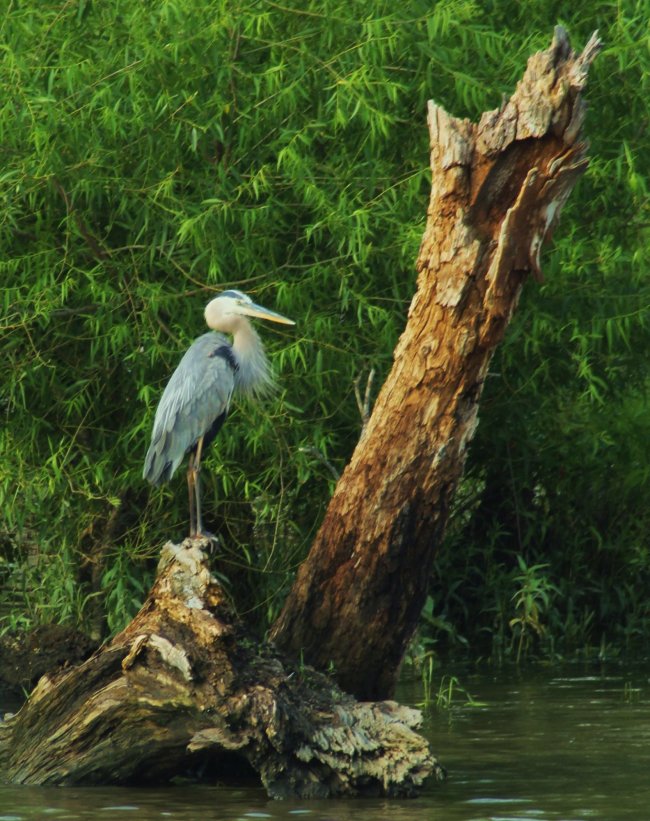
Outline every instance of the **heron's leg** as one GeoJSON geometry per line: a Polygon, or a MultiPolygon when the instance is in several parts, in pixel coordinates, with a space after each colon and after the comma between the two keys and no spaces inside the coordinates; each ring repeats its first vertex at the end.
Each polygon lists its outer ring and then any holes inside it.
{"type": "Polygon", "coordinates": [[[195,454],[193,470],[194,470],[194,485],[196,497],[196,535],[200,536],[204,533],[201,512],[200,479],[201,459],[203,443],[203,437],[200,437],[197,443],[195,454]]]}
{"type": "Polygon", "coordinates": [[[190,539],[195,536],[197,531],[196,524],[195,493],[195,467],[194,469],[195,458],[194,454],[190,453],[189,458],[187,476],[189,499],[190,529],[190,539]]]}

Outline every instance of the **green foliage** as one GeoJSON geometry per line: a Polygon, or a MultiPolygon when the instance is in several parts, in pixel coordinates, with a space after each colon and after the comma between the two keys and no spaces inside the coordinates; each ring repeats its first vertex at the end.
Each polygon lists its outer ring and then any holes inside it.
{"type": "Polygon", "coordinates": [[[428,653],[418,661],[422,687],[422,701],[416,705],[426,710],[434,706],[440,710],[445,710],[449,711],[456,707],[482,707],[486,704],[477,700],[471,694],[461,683],[457,676],[443,675],[438,680],[436,673],[436,660],[433,654],[428,653]],[[435,689],[437,681],[437,692],[435,689]]]}
{"type": "Polygon", "coordinates": [[[522,556],[517,556],[520,574],[515,576],[515,581],[520,585],[512,597],[516,615],[510,619],[509,625],[513,632],[513,639],[517,645],[516,661],[519,662],[530,646],[532,636],[543,637],[546,631],[543,619],[549,607],[551,595],[558,592],[557,588],[549,582],[544,572],[549,565],[541,564],[527,566],[522,556]]]}
{"type": "Polygon", "coordinates": [[[101,592],[113,631],[133,614],[149,582],[160,542],[184,535],[187,508],[183,474],[158,491],[144,485],[140,472],[157,400],[184,348],[203,330],[202,307],[216,291],[237,286],[298,321],[297,330],[262,329],[283,390],[262,409],[240,404],[222,431],[204,469],[205,523],[223,539],[218,564],[243,613],[263,627],[273,618],[321,517],[334,481],[360,435],[353,380],[374,366],[378,383],[387,371],[414,287],[414,266],[428,199],[426,100],[431,96],[455,114],[476,118],[512,89],[530,53],[547,45],[555,23],[565,23],[577,47],[598,26],[606,46],[589,79],[592,165],[566,209],[553,249],[545,258],[546,285],[529,287],[486,389],[481,424],[433,594],[433,619],[472,640],[484,630],[509,642],[508,621],[517,617],[518,556],[528,568],[547,563],[543,577],[558,590],[544,610],[548,631],[591,640],[613,623],[631,635],[646,629],[647,615],[635,585],[647,577],[648,444],[645,409],[648,285],[648,50],[644,3],[558,3],[455,0],[360,3],[335,0],[246,3],[234,0],[57,3],[11,0],[2,23],[0,221],[1,347],[6,371],[0,387],[0,502],[3,510],[0,585],[30,619],[85,619],[101,592]]]}

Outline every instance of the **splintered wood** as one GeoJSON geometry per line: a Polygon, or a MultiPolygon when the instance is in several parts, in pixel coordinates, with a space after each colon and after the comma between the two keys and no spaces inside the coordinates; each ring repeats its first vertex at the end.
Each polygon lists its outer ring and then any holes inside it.
{"type": "Polygon", "coordinates": [[[477,124],[455,118],[431,101],[428,108],[432,181],[426,226],[417,262],[418,278],[405,329],[394,352],[394,363],[351,460],[340,479],[310,553],[303,565],[271,636],[283,649],[302,653],[309,662],[322,669],[333,664],[340,686],[362,698],[384,698],[392,694],[401,662],[425,602],[433,559],[443,536],[451,499],[463,471],[467,448],[477,426],[479,402],[492,355],[503,336],[529,273],[541,280],[541,252],[574,185],[587,166],[585,142],[580,137],[585,111],[582,95],[589,67],[601,45],[594,34],[580,56],[571,51],[565,30],[557,28],[550,49],[533,55],[513,95],[500,109],[484,113],[477,124]]]}

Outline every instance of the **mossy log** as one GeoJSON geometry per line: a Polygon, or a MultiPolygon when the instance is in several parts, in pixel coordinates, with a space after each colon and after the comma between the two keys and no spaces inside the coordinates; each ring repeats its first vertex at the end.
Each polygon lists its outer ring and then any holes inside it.
{"type": "Polygon", "coordinates": [[[49,677],[44,675],[21,710],[0,725],[0,768],[13,783],[45,785],[114,784],[141,781],[164,781],[174,776],[207,773],[218,779],[221,771],[254,770],[272,797],[323,797],[368,794],[394,796],[411,796],[429,775],[442,773],[424,738],[415,732],[420,720],[419,711],[389,701],[360,703],[340,690],[329,677],[308,668],[289,667],[268,645],[258,646],[245,631],[225,593],[208,568],[207,542],[187,540],[180,545],[169,543],[163,548],[157,579],[142,609],[126,629],[82,664],[49,677]]]}

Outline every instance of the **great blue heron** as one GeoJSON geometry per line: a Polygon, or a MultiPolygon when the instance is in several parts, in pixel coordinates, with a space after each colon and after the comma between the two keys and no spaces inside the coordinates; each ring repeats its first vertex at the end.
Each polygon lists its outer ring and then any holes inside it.
{"type": "Polygon", "coordinates": [[[188,480],[190,516],[190,538],[203,534],[199,475],[202,454],[214,438],[226,419],[233,391],[256,397],[264,394],[274,383],[261,340],[246,317],[251,316],[289,325],[295,324],[292,320],[256,304],[246,295],[236,290],[227,290],[209,302],[205,309],[205,320],[211,331],[197,338],[187,351],[169,380],[156,411],[151,442],[145,458],[143,477],[156,485],[170,479],[185,456],[189,453],[188,480]],[[216,331],[232,334],[232,342],[223,334],[216,331]]]}

